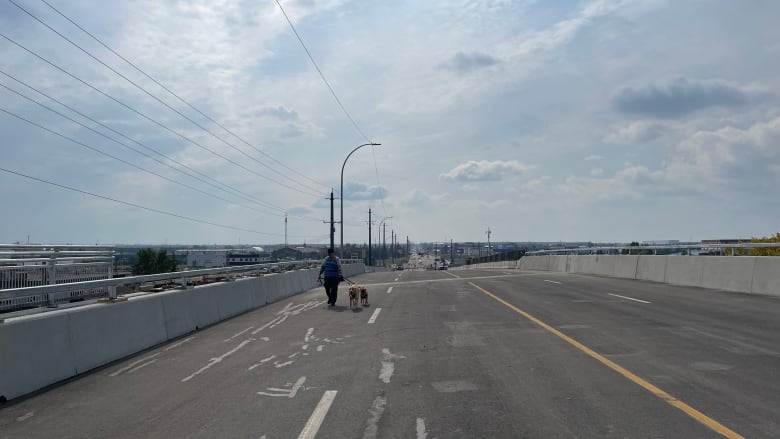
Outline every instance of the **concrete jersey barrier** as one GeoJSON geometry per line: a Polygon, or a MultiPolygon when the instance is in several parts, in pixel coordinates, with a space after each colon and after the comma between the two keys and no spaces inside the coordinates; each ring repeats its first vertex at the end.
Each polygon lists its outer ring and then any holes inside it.
{"type": "MultiPolygon", "coordinates": [[[[257,278],[240,279],[233,282],[217,283],[186,290],[171,291],[134,297],[127,301],[108,304],[94,304],[9,319],[0,325],[0,344],[2,351],[0,358],[0,397],[7,399],[16,398],[184,335],[239,314],[310,289],[315,286],[318,269],[309,269],[280,274],[272,274],[257,278]]],[[[347,271],[351,277],[365,271],[363,264],[349,264],[347,271]]]]}

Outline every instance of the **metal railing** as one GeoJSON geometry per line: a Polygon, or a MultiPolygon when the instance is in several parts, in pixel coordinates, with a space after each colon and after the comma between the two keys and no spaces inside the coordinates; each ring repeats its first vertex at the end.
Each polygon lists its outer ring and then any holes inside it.
{"type": "Polygon", "coordinates": [[[533,251],[527,252],[526,255],[546,255],[550,254],[554,255],[573,254],[639,254],[636,252],[648,251],[652,251],[653,254],[657,254],[659,250],[666,252],[671,251],[680,251],[687,250],[689,255],[691,250],[699,250],[714,251],[731,250],[731,255],[738,255],[735,249],[772,248],[776,248],[780,247],[780,243],[733,243],[721,244],[711,243],[667,245],[609,246],[564,248],[533,251]]]}
{"type": "MultiPolygon", "coordinates": [[[[110,246],[58,245],[28,245],[0,244],[0,293],[25,288],[89,281],[111,279],[113,275],[113,262],[114,248],[110,246]]],[[[103,287],[69,291],[67,295],[59,298],[38,294],[17,298],[6,298],[7,294],[0,295],[0,312],[9,310],[45,305],[54,307],[59,303],[105,296],[109,291],[103,287]]]]}
{"type": "MultiPolygon", "coordinates": [[[[104,297],[111,299],[118,299],[117,288],[126,287],[136,293],[144,284],[175,284],[179,287],[186,287],[209,281],[232,280],[239,276],[260,276],[277,271],[286,271],[307,268],[318,268],[322,264],[322,259],[287,261],[250,265],[213,268],[117,278],[93,280],[25,287],[6,290],[0,290],[0,313],[43,306],[55,307],[59,304],[104,297]],[[216,279],[205,279],[206,276],[220,276],[216,279]]],[[[362,263],[362,259],[341,259],[342,265],[362,263]]]]}

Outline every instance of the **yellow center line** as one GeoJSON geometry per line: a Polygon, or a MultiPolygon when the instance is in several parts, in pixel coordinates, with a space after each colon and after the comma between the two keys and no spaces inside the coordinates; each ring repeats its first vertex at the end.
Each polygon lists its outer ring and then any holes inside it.
{"type": "Polygon", "coordinates": [[[473,287],[531,321],[542,328],[562,339],[586,354],[622,375],[628,379],[706,426],[716,432],[727,438],[734,439],[744,439],[744,437],[661,389],[609,359],[598,353],[567,335],[492,293],[469,281],[473,287]]]}

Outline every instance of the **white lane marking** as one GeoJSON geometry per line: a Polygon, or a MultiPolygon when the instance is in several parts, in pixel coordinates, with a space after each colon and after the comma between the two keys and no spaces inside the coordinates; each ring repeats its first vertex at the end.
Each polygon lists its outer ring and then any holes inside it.
{"type": "Polygon", "coordinates": [[[363,439],[373,439],[377,436],[378,430],[378,424],[386,407],[386,398],[380,395],[375,398],[369,411],[370,415],[363,435],[363,439]]]}
{"type": "Polygon", "coordinates": [[[29,412],[25,414],[16,418],[17,423],[18,422],[22,422],[34,416],[34,414],[33,412],[29,412]]]}
{"type": "Polygon", "coordinates": [[[263,364],[278,357],[275,355],[270,355],[272,356],[260,360],[260,362],[255,364],[248,368],[250,371],[259,366],[263,364]]]}
{"type": "Polygon", "coordinates": [[[157,352],[146,357],[140,359],[114,372],[109,375],[110,377],[114,377],[124,372],[133,368],[137,365],[141,363],[145,362],[161,354],[161,352],[157,352]]]}
{"type": "Polygon", "coordinates": [[[228,342],[243,334],[247,332],[253,328],[253,326],[250,326],[250,327],[243,330],[239,332],[231,337],[227,339],[223,340],[223,342],[228,342]]]}
{"type": "Polygon", "coordinates": [[[609,295],[625,299],[643,303],[647,304],[651,304],[651,302],[638,299],[620,295],[609,293],[607,294],[609,295]]]}
{"type": "Polygon", "coordinates": [[[313,326],[312,328],[308,328],[304,338],[304,342],[308,343],[310,341],[314,331],[314,330],[313,326]]]}
{"type": "Polygon", "coordinates": [[[188,381],[205,371],[214,365],[219,363],[223,361],[227,357],[231,355],[253,341],[250,339],[242,342],[237,346],[224,354],[220,357],[212,358],[207,365],[203,367],[194,373],[182,379],[181,381],[184,382],[188,381]]]}
{"type": "Polygon", "coordinates": [[[373,324],[376,320],[382,308],[376,308],[372,315],[368,321],[368,324],[373,324]]]}
{"type": "Polygon", "coordinates": [[[416,430],[417,436],[416,434],[417,439],[427,439],[427,434],[424,419],[420,418],[416,418],[416,430]]]}
{"type": "Polygon", "coordinates": [[[190,341],[195,338],[194,335],[193,337],[189,337],[168,347],[164,349],[164,351],[168,351],[180,346],[190,341]]]}
{"type": "Polygon", "coordinates": [[[276,362],[275,365],[276,368],[280,368],[285,367],[289,365],[294,363],[294,361],[292,360],[290,361],[289,361],[281,363],[276,362]]]}
{"type": "Polygon", "coordinates": [[[394,372],[395,364],[392,360],[399,359],[405,359],[406,357],[402,355],[397,355],[390,352],[388,348],[382,348],[381,368],[379,378],[379,379],[385,383],[388,384],[394,372]]]}
{"type": "Polygon", "coordinates": [[[316,351],[321,352],[323,350],[324,346],[325,345],[318,345],[316,349],[316,351]]]}
{"type": "Polygon", "coordinates": [[[394,282],[396,282],[400,279],[396,278],[395,277],[394,282]]]}
{"type": "MultiPolygon", "coordinates": [[[[302,387],[306,380],[306,376],[300,378],[293,384],[291,388],[267,388],[268,391],[280,392],[278,393],[256,392],[259,395],[275,397],[283,397],[294,398],[298,390],[302,387]]],[[[289,387],[290,383],[287,384],[289,387]]]]}
{"type": "Polygon", "coordinates": [[[288,356],[288,358],[293,358],[299,354],[299,352],[296,352],[288,356]]]}
{"type": "Polygon", "coordinates": [[[393,288],[392,286],[388,288],[387,292],[388,294],[392,292],[393,288]]]}
{"type": "Polygon", "coordinates": [[[390,380],[394,372],[395,363],[387,361],[381,361],[381,368],[379,376],[380,380],[386,384],[390,383],[390,380]]]}
{"type": "Polygon", "coordinates": [[[144,367],[151,364],[155,363],[157,360],[158,359],[153,359],[134,368],[131,369],[126,373],[131,374],[144,367]]]}
{"type": "Polygon", "coordinates": [[[329,390],[326,391],[298,437],[298,439],[314,439],[319,429],[337,394],[337,390],[329,390]]]}
{"type": "Polygon", "coordinates": [[[561,284],[561,282],[550,280],[545,279],[544,281],[547,282],[557,284],[561,284]]]}
{"type": "Polygon", "coordinates": [[[303,346],[302,344],[302,350],[307,350],[309,346],[308,344],[304,344],[303,346]]]}
{"type": "Polygon", "coordinates": [[[267,342],[271,340],[270,339],[269,337],[261,337],[260,339],[267,342]]]}

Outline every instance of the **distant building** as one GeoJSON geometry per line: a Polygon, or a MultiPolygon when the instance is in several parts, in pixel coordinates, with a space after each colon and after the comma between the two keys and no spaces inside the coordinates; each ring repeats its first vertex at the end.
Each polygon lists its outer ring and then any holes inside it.
{"type": "Polygon", "coordinates": [[[649,241],[642,241],[641,245],[650,246],[662,246],[679,245],[681,241],[677,240],[653,240],[649,241]]]}
{"type": "Polygon", "coordinates": [[[268,254],[264,252],[262,248],[257,247],[245,249],[209,249],[205,250],[197,249],[178,250],[177,253],[186,253],[186,265],[193,268],[209,268],[260,264],[268,260],[268,254]]]}

